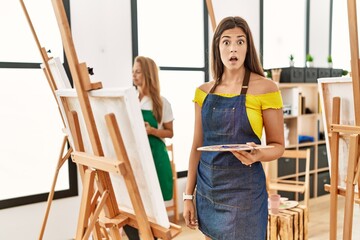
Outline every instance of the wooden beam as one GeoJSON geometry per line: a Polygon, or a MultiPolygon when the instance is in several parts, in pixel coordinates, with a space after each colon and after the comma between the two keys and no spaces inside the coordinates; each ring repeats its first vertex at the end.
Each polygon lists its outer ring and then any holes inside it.
{"type": "Polygon", "coordinates": [[[355,117],[355,125],[360,126],[360,81],[359,76],[360,78],[359,63],[359,51],[358,34],[357,17],[357,13],[356,0],[347,0],[348,9],[348,14],[349,36],[350,41],[351,59],[351,73],[353,88],[354,105],[355,117]]]}
{"type": "Polygon", "coordinates": [[[89,154],[82,152],[73,152],[72,154],[72,158],[73,162],[100,170],[117,174],[125,175],[126,174],[126,170],[123,162],[117,159],[114,159],[101,156],[97,156],[89,154]]]}
{"type": "MultiPolygon", "coordinates": [[[[58,24],[66,56],[68,60],[69,66],[79,100],[86,127],[88,132],[94,155],[99,156],[104,156],[104,155],[92,110],[88,94],[84,86],[91,85],[88,74],[88,70],[85,64],[79,64],[78,58],[76,53],[74,44],[72,40],[71,32],[62,0],[52,0],[54,11],[58,24]]],[[[105,214],[109,217],[113,217],[119,214],[119,210],[110,177],[108,172],[97,171],[98,180],[101,184],[97,184],[100,191],[103,192],[108,189],[109,195],[106,206],[104,208],[105,214]]]]}
{"type": "Polygon", "coordinates": [[[116,120],[115,115],[112,113],[106,115],[105,118],[107,126],[113,145],[117,158],[123,158],[125,167],[128,173],[124,177],[125,183],[133,206],[141,236],[145,239],[153,239],[153,235],[150,226],[145,210],[141,197],[140,192],[136,183],[135,177],[132,170],[130,162],[127,155],[126,150],[120,131],[119,127],[116,120]]]}
{"type": "Polygon", "coordinates": [[[215,16],[213,8],[212,0],[206,0],[206,3],[208,12],[211,22],[213,32],[215,32],[216,27],[216,23],[215,16]]]}
{"type": "Polygon", "coordinates": [[[330,130],[331,132],[335,132],[349,134],[360,134],[360,126],[343,125],[339,124],[331,124],[330,126],[330,130]]]}
{"type": "Polygon", "coordinates": [[[353,211],[354,203],[354,195],[355,187],[353,183],[353,181],[355,174],[355,168],[358,156],[358,152],[359,136],[358,134],[353,134],[350,138],[349,148],[348,167],[347,175],[346,180],[346,188],[345,203],[343,231],[343,239],[350,240],[352,239],[353,211]]]}
{"type": "MultiPolygon", "coordinates": [[[[339,169],[338,165],[339,165],[338,161],[339,149],[339,133],[333,131],[330,139],[331,159],[331,167],[330,171],[331,175],[330,180],[331,184],[330,197],[330,240],[337,240],[337,207],[338,203],[337,199],[338,179],[339,169]]],[[[339,124],[340,120],[340,97],[334,97],[332,107],[333,105],[332,114],[332,124],[339,124]]]]}

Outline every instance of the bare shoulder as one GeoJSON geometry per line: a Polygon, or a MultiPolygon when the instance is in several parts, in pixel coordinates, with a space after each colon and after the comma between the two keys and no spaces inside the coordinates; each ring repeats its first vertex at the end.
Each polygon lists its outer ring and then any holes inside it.
{"type": "Polygon", "coordinates": [[[256,95],[260,94],[264,94],[273,92],[277,92],[279,90],[278,86],[273,80],[269,79],[257,74],[252,74],[249,85],[249,93],[256,95]]]}
{"type": "Polygon", "coordinates": [[[216,81],[209,81],[211,82],[207,82],[199,86],[198,88],[203,91],[207,93],[210,91],[213,86],[215,82],[216,81]]]}

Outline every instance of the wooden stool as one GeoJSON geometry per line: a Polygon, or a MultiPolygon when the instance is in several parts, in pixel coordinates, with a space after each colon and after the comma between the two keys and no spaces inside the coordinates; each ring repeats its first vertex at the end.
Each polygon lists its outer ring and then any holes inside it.
{"type": "Polygon", "coordinates": [[[280,239],[285,240],[308,240],[308,230],[307,226],[308,222],[308,210],[306,206],[302,205],[297,205],[299,206],[286,210],[282,210],[277,214],[273,214],[269,212],[268,220],[267,235],[267,240],[276,240],[280,239]]]}

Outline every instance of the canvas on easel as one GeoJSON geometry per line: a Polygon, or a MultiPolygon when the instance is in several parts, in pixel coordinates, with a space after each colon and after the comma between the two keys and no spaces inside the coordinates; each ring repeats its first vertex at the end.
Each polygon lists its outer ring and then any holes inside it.
{"type": "Polygon", "coordinates": [[[359,194],[359,172],[360,168],[359,153],[359,141],[360,127],[355,125],[354,102],[351,94],[353,86],[351,80],[349,79],[319,79],[319,90],[322,105],[327,147],[331,177],[330,178],[330,185],[327,184],[324,186],[325,190],[330,192],[330,239],[333,240],[337,239],[337,215],[338,203],[337,199],[339,195],[345,197],[343,239],[350,240],[352,233],[353,217],[354,203],[360,203],[359,194]]]}
{"type": "MultiPolygon", "coordinates": [[[[95,117],[95,121],[103,148],[105,157],[110,158],[116,158],[104,117],[107,114],[114,113],[116,117],[127,152],[145,208],[147,216],[163,227],[169,228],[170,226],[165,206],[162,196],[146,132],[141,113],[139,102],[136,95],[135,89],[133,87],[126,89],[104,89],[92,91],[89,94],[91,106],[95,117]]],[[[55,92],[62,104],[61,109],[63,116],[67,116],[69,111],[74,111],[78,113],[79,122],[85,148],[85,152],[91,153],[92,149],[89,136],[86,129],[84,119],[81,113],[81,108],[75,90],[64,89],[55,92]]],[[[134,213],[133,207],[123,177],[118,174],[112,174],[111,177],[117,202],[120,208],[130,212],[134,213]]],[[[69,131],[70,140],[72,141],[73,137],[69,131]]]]}
{"type": "MultiPolygon", "coordinates": [[[[330,240],[337,240],[337,215],[338,195],[345,196],[345,204],[343,230],[343,239],[348,240],[352,239],[352,231],[354,203],[360,204],[359,194],[360,168],[359,152],[360,118],[360,80],[359,51],[356,0],[348,0],[347,3],[349,32],[350,38],[351,62],[351,89],[345,93],[353,92],[353,97],[348,101],[353,104],[354,118],[354,125],[349,125],[341,124],[342,111],[347,111],[346,106],[343,110],[342,102],[346,101],[346,97],[333,96],[330,102],[324,105],[323,109],[331,109],[331,124],[327,128],[329,135],[328,149],[330,147],[331,163],[331,172],[330,185],[327,190],[330,191],[330,240]],[[341,146],[348,146],[347,168],[345,182],[345,188],[339,188],[339,162],[344,160],[339,157],[339,153],[344,152],[341,146]],[[342,141],[344,135],[347,135],[349,140],[348,144],[342,141]]],[[[323,87],[319,86],[320,90],[323,87]]]]}
{"type": "MultiPolygon", "coordinates": [[[[353,96],[352,86],[352,82],[351,78],[345,77],[341,77],[337,78],[322,78],[318,79],[318,88],[322,112],[322,116],[325,130],[324,133],[325,137],[328,161],[330,167],[329,170],[331,174],[331,162],[330,139],[331,134],[332,114],[332,101],[334,97],[340,97],[341,101],[340,108],[340,125],[355,126],[355,118],[353,96]]],[[[347,163],[349,147],[349,135],[344,134],[339,137],[339,178],[338,187],[345,189],[346,185],[345,182],[347,171],[348,165],[347,163]]]]}

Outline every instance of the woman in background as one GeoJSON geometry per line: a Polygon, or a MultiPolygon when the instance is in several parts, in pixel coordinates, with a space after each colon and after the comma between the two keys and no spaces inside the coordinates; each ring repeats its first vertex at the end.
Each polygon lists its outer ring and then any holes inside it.
{"type": "MultiPolygon", "coordinates": [[[[171,200],[173,195],[173,179],[171,166],[169,156],[166,147],[164,138],[173,138],[173,119],[174,121],[171,105],[167,99],[160,95],[160,87],[158,69],[157,65],[151,58],[142,56],[137,56],[134,61],[133,68],[133,82],[137,89],[143,117],[145,124],[146,132],[147,132],[151,149],[164,201],[171,200]]],[[[140,240],[138,231],[139,230],[128,225],[125,225],[124,229],[130,240],[140,240]]]]}
{"type": "Polygon", "coordinates": [[[246,21],[240,17],[227,17],[221,21],[214,32],[211,50],[211,62],[213,81],[205,83],[198,87],[195,92],[195,123],[193,143],[190,155],[187,182],[184,195],[184,210],[183,215],[187,226],[193,229],[197,227],[203,232],[207,239],[218,240],[264,240],[266,236],[266,229],[268,217],[268,198],[265,175],[261,162],[276,160],[284,153],[284,142],[282,101],[280,92],[275,82],[264,77],[264,72],[258,58],[250,29],[246,21]],[[225,144],[248,144],[252,146],[261,143],[263,127],[266,135],[266,144],[273,147],[249,151],[213,152],[198,152],[197,148],[203,146],[225,144]],[[196,191],[196,214],[193,198],[196,191]]]}

